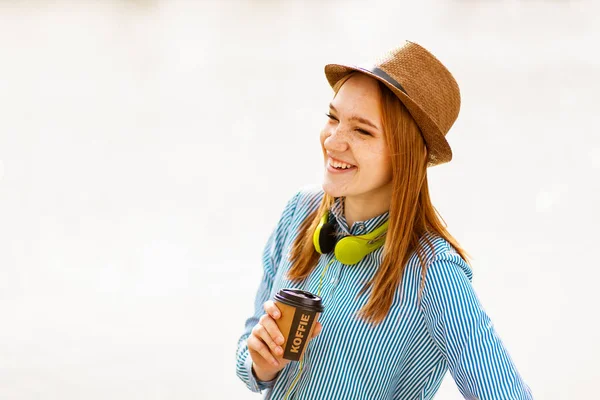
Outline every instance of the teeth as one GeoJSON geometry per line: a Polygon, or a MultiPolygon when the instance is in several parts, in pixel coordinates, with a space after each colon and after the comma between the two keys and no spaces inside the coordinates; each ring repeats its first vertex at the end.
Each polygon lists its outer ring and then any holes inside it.
{"type": "Polygon", "coordinates": [[[330,159],[329,161],[330,165],[331,165],[336,168],[347,169],[352,167],[354,166],[346,163],[340,162],[335,161],[330,159]]]}

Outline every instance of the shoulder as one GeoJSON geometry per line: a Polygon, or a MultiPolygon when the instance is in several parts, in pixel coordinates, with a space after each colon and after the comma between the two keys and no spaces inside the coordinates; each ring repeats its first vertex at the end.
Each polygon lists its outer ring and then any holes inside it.
{"type": "Polygon", "coordinates": [[[472,279],[472,270],[468,263],[463,259],[451,244],[443,237],[434,233],[427,233],[421,237],[421,246],[424,249],[428,275],[449,274],[459,273],[465,275],[469,281],[472,279]]]}
{"type": "Polygon", "coordinates": [[[306,185],[296,190],[293,195],[289,198],[287,208],[292,209],[293,211],[293,220],[302,220],[308,215],[318,208],[324,196],[324,192],[320,185],[312,184],[310,185],[306,185]]]}

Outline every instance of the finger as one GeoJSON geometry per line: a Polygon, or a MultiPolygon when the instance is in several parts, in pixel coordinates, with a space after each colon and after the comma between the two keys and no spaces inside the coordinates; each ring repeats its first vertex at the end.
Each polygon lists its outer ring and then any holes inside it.
{"type": "Polygon", "coordinates": [[[314,338],[319,335],[322,330],[322,325],[320,322],[316,321],[316,324],[312,334],[311,339],[314,338]]]}
{"type": "Polygon", "coordinates": [[[265,314],[259,319],[260,323],[266,330],[272,339],[276,344],[281,345],[284,343],[284,338],[276,323],[270,316],[265,314]]]}
{"type": "MultiPolygon", "coordinates": [[[[253,330],[254,334],[262,339],[264,343],[266,343],[270,350],[273,355],[279,356],[283,354],[283,349],[274,341],[272,337],[263,324],[263,318],[261,318],[261,323],[257,324],[253,330]]],[[[264,315],[265,319],[271,320],[268,316],[264,315]]]]}
{"type": "Polygon", "coordinates": [[[265,312],[270,315],[273,319],[277,319],[281,317],[281,312],[274,302],[270,300],[267,300],[263,305],[265,312]]]}
{"type": "Polygon", "coordinates": [[[279,362],[273,356],[270,352],[268,348],[262,340],[258,337],[253,334],[249,337],[247,342],[248,348],[256,352],[268,362],[275,366],[279,366],[279,362]]]}

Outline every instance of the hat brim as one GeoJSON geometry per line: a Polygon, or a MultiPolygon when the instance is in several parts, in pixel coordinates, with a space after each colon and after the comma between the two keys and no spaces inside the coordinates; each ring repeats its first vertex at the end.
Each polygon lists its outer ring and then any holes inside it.
{"type": "Polygon", "coordinates": [[[338,81],[351,72],[356,71],[370,76],[386,85],[401,101],[414,119],[420,129],[428,151],[428,167],[449,162],[452,158],[452,151],[449,144],[441,130],[437,125],[420,106],[411,99],[408,95],[386,80],[368,70],[358,66],[335,64],[327,64],[324,69],[327,80],[332,88],[338,81]]]}

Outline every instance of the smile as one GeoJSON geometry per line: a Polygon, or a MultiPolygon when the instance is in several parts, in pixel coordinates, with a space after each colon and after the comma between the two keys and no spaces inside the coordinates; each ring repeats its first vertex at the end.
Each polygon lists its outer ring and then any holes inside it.
{"type": "Polygon", "coordinates": [[[342,173],[351,171],[356,169],[357,167],[353,165],[342,162],[337,161],[330,158],[329,157],[327,165],[327,169],[329,172],[338,173],[342,173]]]}

